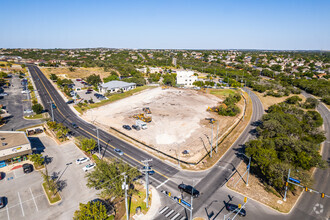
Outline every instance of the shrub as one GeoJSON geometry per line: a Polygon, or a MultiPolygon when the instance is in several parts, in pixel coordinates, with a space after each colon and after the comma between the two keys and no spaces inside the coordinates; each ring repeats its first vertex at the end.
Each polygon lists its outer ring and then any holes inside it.
{"type": "Polygon", "coordinates": [[[41,114],[43,110],[43,106],[40,104],[35,104],[32,106],[32,110],[37,114],[41,114]]]}

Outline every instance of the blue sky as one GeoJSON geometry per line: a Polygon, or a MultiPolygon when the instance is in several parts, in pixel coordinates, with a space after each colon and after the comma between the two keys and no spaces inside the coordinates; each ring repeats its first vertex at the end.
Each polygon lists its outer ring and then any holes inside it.
{"type": "Polygon", "coordinates": [[[325,0],[265,0],[261,1],[253,0],[218,0],[210,1],[206,0],[190,1],[155,0],[151,1],[100,0],[52,0],[35,1],[17,0],[7,1],[1,0],[0,23],[0,48],[70,48],[93,47],[128,48],[220,49],[291,49],[300,50],[305,49],[330,50],[330,0],[325,0]]]}

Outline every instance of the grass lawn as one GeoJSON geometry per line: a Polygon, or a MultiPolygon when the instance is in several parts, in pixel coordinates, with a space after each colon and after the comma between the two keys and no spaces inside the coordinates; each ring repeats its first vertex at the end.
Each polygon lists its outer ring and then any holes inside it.
{"type": "Polygon", "coordinates": [[[49,191],[46,183],[43,183],[42,185],[50,203],[52,204],[57,202],[61,200],[61,198],[59,194],[60,193],[56,193],[55,197],[51,191],[49,191]]]}
{"type": "Polygon", "coordinates": [[[43,118],[43,114],[35,114],[37,115],[24,116],[25,119],[42,119],[43,118]]]}
{"type": "Polygon", "coordinates": [[[224,98],[232,94],[233,96],[236,92],[237,94],[237,91],[232,89],[210,89],[210,94],[220,97],[220,98],[224,98]]]}
{"type": "Polygon", "coordinates": [[[80,106],[74,106],[76,110],[80,113],[82,113],[87,110],[93,108],[101,107],[102,106],[116,101],[121,99],[126,98],[144,90],[149,89],[154,87],[148,86],[142,86],[123,93],[113,94],[107,97],[109,99],[105,100],[102,100],[101,102],[90,104],[86,106],[78,107],[80,106]]]}

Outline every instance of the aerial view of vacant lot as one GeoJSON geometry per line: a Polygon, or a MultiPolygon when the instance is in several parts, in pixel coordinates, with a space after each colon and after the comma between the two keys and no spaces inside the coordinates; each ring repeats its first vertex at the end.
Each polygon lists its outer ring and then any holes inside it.
{"type": "Polygon", "coordinates": [[[48,67],[42,67],[44,68],[40,68],[45,75],[49,78],[50,74],[54,74],[58,76],[58,77],[65,78],[73,79],[76,78],[84,78],[94,74],[96,75],[100,75],[101,79],[102,79],[105,77],[109,76],[110,73],[103,70],[103,68],[93,67],[95,68],[83,68],[85,67],[74,68],[73,71],[70,71],[70,69],[65,67],[58,68],[48,67]]]}
{"type": "MultiPolygon", "coordinates": [[[[124,99],[115,102],[95,109],[91,109],[84,113],[82,117],[87,120],[92,122],[96,122],[108,130],[112,127],[134,138],[169,154],[176,157],[178,153],[188,149],[189,155],[180,155],[181,158],[191,162],[197,161],[210,149],[210,145],[212,133],[212,126],[206,118],[215,118],[219,123],[219,137],[231,126],[237,121],[240,116],[232,117],[219,116],[217,113],[206,111],[208,107],[217,106],[222,100],[214,95],[204,93],[204,92],[192,90],[171,88],[169,89],[156,88],[142,91],[142,92],[124,99]],[[133,129],[129,131],[123,129],[123,125],[132,125],[136,123],[136,119],[132,115],[143,113],[142,107],[149,107],[151,111],[152,122],[147,124],[148,128],[144,130],[137,131],[133,129]]],[[[213,143],[215,143],[216,135],[217,123],[214,123],[213,143]]],[[[244,102],[240,101],[238,105],[242,110],[244,102]]]]}

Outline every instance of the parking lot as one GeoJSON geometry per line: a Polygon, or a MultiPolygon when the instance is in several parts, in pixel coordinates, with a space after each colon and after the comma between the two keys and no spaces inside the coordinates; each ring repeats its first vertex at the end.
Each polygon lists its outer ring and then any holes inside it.
{"type": "Polygon", "coordinates": [[[78,92],[77,93],[83,100],[87,100],[88,101],[92,99],[94,103],[100,102],[101,100],[96,97],[95,94],[99,92],[97,91],[89,91],[86,95],[87,89],[82,89],[88,86],[84,85],[86,84],[81,83],[81,81],[74,80],[75,87],[74,85],[73,89],[78,92]],[[77,91],[77,87],[79,89],[80,87],[80,91],[77,91]]]}
{"type": "Polygon", "coordinates": [[[42,122],[39,120],[27,120],[23,119],[23,115],[30,115],[22,113],[27,109],[31,109],[31,103],[29,99],[29,94],[21,94],[22,89],[21,80],[17,75],[13,75],[9,80],[11,84],[8,88],[4,88],[4,92],[9,94],[1,99],[1,104],[5,106],[5,110],[11,115],[6,120],[6,124],[0,128],[2,130],[15,130],[26,127],[32,126],[36,124],[40,124],[42,122]]]}
{"type": "Polygon", "coordinates": [[[72,219],[75,210],[79,209],[79,203],[86,203],[91,200],[97,198],[95,189],[89,189],[86,185],[85,173],[82,169],[89,162],[78,165],[74,161],[85,155],[71,142],[62,145],[58,145],[50,138],[43,133],[37,137],[32,137],[30,140],[35,151],[40,152],[50,158],[50,162],[47,166],[49,174],[54,177],[60,184],[60,194],[63,200],[58,203],[50,206],[41,186],[43,180],[41,174],[37,171],[27,174],[23,174],[22,167],[7,173],[4,179],[0,181],[0,196],[5,196],[8,202],[4,208],[0,209],[0,219],[50,219],[72,219]]]}

